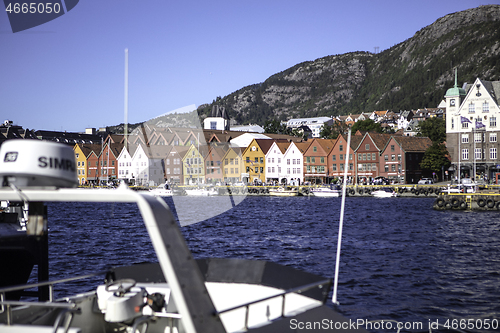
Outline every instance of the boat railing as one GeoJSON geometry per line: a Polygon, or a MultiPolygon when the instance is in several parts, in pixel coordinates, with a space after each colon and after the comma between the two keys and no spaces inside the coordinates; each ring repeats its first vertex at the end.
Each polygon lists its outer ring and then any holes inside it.
{"type": "Polygon", "coordinates": [[[260,303],[271,299],[278,298],[282,297],[281,317],[285,317],[285,312],[286,296],[293,293],[302,293],[309,290],[316,288],[323,288],[323,286],[331,283],[331,279],[325,279],[320,281],[289,289],[271,296],[266,297],[243,304],[226,309],[216,312],[216,316],[219,316],[225,313],[237,310],[242,308],[246,308],[245,316],[245,320],[244,327],[246,331],[248,329],[249,311],[250,306],[254,304],[260,303]]]}
{"type": "Polygon", "coordinates": [[[11,311],[13,306],[32,306],[56,308],[63,308],[71,311],[75,310],[75,304],[67,303],[54,302],[54,285],[59,284],[80,280],[105,274],[108,271],[102,271],[84,275],[62,279],[21,285],[0,288],[0,314],[7,311],[7,325],[11,325],[11,318],[12,320],[11,311]],[[49,298],[48,302],[38,302],[22,301],[6,300],[6,293],[25,290],[25,289],[26,289],[48,286],[49,290],[49,298]]]}

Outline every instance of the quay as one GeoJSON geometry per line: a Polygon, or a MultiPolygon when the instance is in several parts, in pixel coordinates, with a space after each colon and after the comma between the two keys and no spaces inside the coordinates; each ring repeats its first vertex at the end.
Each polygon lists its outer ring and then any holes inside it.
{"type": "Polygon", "coordinates": [[[437,210],[462,210],[485,211],[500,211],[500,193],[496,192],[487,192],[483,193],[457,193],[443,194],[438,196],[433,204],[433,208],[437,210]]]}
{"type": "MultiPolygon", "coordinates": [[[[432,196],[437,197],[445,187],[437,185],[429,185],[399,184],[397,185],[348,185],[346,189],[347,196],[356,197],[372,197],[372,192],[382,188],[391,188],[401,197],[419,197],[432,196]]],[[[269,195],[269,190],[278,188],[281,186],[214,186],[219,195],[252,195],[256,196],[261,195],[269,195]]],[[[299,195],[306,196],[312,196],[312,189],[320,186],[303,185],[299,186],[284,186],[288,189],[293,189],[297,190],[299,195]]],[[[196,188],[192,186],[178,186],[173,187],[174,195],[184,195],[186,189],[196,188]]],[[[143,190],[146,188],[135,188],[138,190],[143,190]]]]}

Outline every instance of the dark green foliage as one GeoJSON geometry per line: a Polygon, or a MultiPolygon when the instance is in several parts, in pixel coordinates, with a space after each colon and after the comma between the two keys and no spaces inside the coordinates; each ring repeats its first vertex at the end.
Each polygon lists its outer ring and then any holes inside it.
{"type": "Polygon", "coordinates": [[[426,119],[425,121],[419,123],[418,128],[418,132],[417,136],[429,137],[433,143],[443,143],[446,139],[446,124],[444,119],[435,117],[426,119]]]}
{"type": "Polygon", "coordinates": [[[377,123],[371,119],[367,119],[365,120],[357,121],[351,128],[353,133],[355,133],[359,130],[363,132],[372,132],[383,133],[383,130],[380,123],[377,123]]]}
{"type": "Polygon", "coordinates": [[[441,173],[442,169],[447,170],[451,164],[448,155],[449,157],[446,147],[443,143],[434,142],[432,146],[427,149],[422,160],[420,164],[421,168],[425,170],[429,170],[439,175],[441,173]]]}

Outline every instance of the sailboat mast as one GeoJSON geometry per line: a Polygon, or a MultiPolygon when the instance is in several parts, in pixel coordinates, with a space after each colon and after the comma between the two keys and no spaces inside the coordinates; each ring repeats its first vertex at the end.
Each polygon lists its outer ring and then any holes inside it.
{"type": "Polygon", "coordinates": [[[124,93],[124,143],[125,149],[127,149],[128,143],[128,137],[127,139],[128,133],[128,49],[125,49],[125,72],[124,93]]]}

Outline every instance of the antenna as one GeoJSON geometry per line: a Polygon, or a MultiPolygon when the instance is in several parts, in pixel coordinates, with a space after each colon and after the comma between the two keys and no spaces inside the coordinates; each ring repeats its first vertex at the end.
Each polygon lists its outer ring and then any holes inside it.
{"type": "Polygon", "coordinates": [[[379,46],[375,46],[374,48],[374,52],[375,54],[379,53],[379,46]]]}

